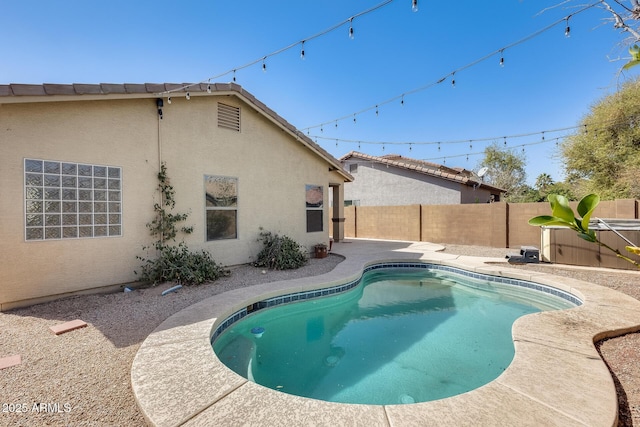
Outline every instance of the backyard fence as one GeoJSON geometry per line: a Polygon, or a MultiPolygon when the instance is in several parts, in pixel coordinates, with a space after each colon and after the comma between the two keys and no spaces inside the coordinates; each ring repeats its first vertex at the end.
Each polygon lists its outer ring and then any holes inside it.
{"type": "MultiPolygon", "coordinates": [[[[397,240],[422,241],[441,243],[486,246],[502,248],[519,248],[523,246],[541,247],[541,229],[528,224],[529,219],[539,215],[550,215],[549,203],[506,203],[505,202],[483,204],[436,205],[380,206],[350,206],[344,208],[345,222],[345,237],[397,240]]],[[[638,219],[640,201],[633,199],[623,199],[611,201],[601,201],[592,217],[623,219],[638,219]]],[[[568,247],[574,247],[595,252],[587,258],[600,261],[601,257],[597,245],[584,245],[574,233],[565,233],[563,240],[553,239],[552,252],[557,253],[558,249],[566,254],[568,247]]],[[[571,203],[574,212],[578,203],[571,203]]],[[[561,257],[565,262],[573,257],[561,257]]],[[[624,240],[620,246],[624,252],[624,240]]]]}

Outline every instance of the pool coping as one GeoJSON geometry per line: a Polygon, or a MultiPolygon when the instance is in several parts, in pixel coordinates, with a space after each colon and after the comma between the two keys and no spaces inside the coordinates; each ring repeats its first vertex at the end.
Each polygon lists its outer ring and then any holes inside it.
{"type": "Polygon", "coordinates": [[[150,425],[162,426],[195,425],[366,425],[386,426],[423,425],[513,425],[612,426],[616,424],[618,408],[615,387],[609,371],[594,346],[595,341],[640,329],[640,301],[614,290],[578,280],[511,268],[503,259],[460,256],[438,252],[440,246],[422,242],[363,241],[358,239],[335,245],[334,252],[345,256],[345,260],[329,273],[300,279],[262,284],[234,290],[208,298],[169,317],[143,342],[134,359],[131,371],[132,388],[138,405],[150,425]],[[545,312],[524,316],[515,322],[512,332],[516,351],[513,362],[497,379],[475,390],[442,400],[408,405],[363,405],[332,403],[290,395],[255,384],[236,374],[220,362],[212,351],[210,339],[216,327],[231,314],[250,304],[288,293],[314,290],[342,284],[357,279],[368,264],[408,261],[434,263],[480,273],[540,283],[572,294],[583,301],[582,305],[568,310],[545,312]]]}

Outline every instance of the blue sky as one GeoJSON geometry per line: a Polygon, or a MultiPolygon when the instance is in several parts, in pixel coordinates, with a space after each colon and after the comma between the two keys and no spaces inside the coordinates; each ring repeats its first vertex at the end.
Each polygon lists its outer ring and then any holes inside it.
{"type": "MultiPolygon", "coordinates": [[[[396,154],[477,170],[484,148],[493,141],[511,148],[526,155],[528,181],[532,184],[540,173],[549,173],[556,181],[564,178],[555,140],[569,133],[551,131],[576,126],[592,104],[615,90],[625,80],[638,73],[618,74],[628,53],[620,44],[624,37],[604,20],[609,15],[598,7],[575,15],[580,7],[558,6],[560,0],[498,0],[490,2],[456,2],[419,0],[419,12],[411,11],[411,0],[394,0],[370,13],[357,17],[361,12],[382,4],[385,0],[265,1],[114,1],[103,3],[74,0],[47,2],[32,0],[2,0],[0,83],[91,83],[200,82],[258,60],[258,64],[236,71],[236,82],[301,130],[309,128],[308,134],[337,158],[353,150],[373,155],[396,154]],[[354,39],[349,39],[349,23],[304,43],[305,59],[300,58],[301,42],[353,17],[354,39]],[[519,44],[512,45],[570,15],[571,37],[565,37],[565,22],[519,44]],[[268,55],[290,45],[295,46],[276,55],[268,55]],[[265,56],[266,73],[259,60],[265,56]],[[493,52],[493,56],[475,63],[493,52]]],[[[211,81],[231,82],[233,73],[211,81]]]]}

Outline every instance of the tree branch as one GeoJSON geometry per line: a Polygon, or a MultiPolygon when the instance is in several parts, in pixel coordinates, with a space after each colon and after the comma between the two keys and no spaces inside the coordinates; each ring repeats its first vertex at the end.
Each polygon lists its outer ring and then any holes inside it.
{"type": "Polygon", "coordinates": [[[640,19],[640,1],[638,0],[631,0],[633,7],[632,15],[634,19],[640,19]]]}
{"type": "MultiPolygon", "coordinates": [[[[634,29],[626,24],[623,18],[605,1],[601,0],[600,3],[603,4],[606,9],[613,15],[615,22],[614,27],[630,33],[636,40],[640,40],[640,34],[634,29]]],[[[638,0],[631,0],[634,5],[634,11],[640,11],[640,5],[638,0]]]]}

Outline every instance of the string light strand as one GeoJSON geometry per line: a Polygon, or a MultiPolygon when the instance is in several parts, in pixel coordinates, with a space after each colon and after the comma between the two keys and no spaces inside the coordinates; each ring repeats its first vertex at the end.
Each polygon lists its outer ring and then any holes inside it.
{"type": "MultiPolygon", "coordinates": [[[[424,145],[457,144],[465,143],[470,144],[491,141],[504,140],[506,146],[507,139],[515,139],[537,135],[541,135],[541,139],[544,140],[547,134],[569,131],[577,129],[582,129],[585,134],[587,131],[587,125],[580,125],[540,131],[490,137],[442,141],[368,141],[357,139],[347,139],[337,138],[340,142],[376,145],[424,145]]],[[[617,119],[600,123],[596,126],[600,127],[619,122],[617,119]]],[[[321,139],[325,139],[336,140],[336,137],[312,136],[321,139]]],[[[589,125],[594,131],[595,125],[589,125]]],[[[629,120],[628,118],[620,122],[623,123],[629,120]]]]}
{"type": "MultiPolygon", "coordinates": [[[[451,83],[455,88],[455,75],[460,72],[466,70],[495,56],[498,54],[502,56],[504,51],[515,47],[537,37],[563,23],[568,22],[568,19],[588,10],[600,4],[600,1],[596,1],[546,26],[516,41],[506,45],[487,54],[461,67],[451,71],[441,78],[436,81],[409,91],[404,92],[400,95],[391,98],[356,112],[355,114],[361,114],[373,110],[378,106],[380,106],[395,102],[400,99],[403,106],[404,104],[404,96],[411,95],[426,90],[439,84],[451,77],[451,83]]],[[[303,130],[314,129],[331,122],[344,120],[352,117],[354,113],[352,113],[329,121],[303,128],[303,130]]],[[[504,64],[503,60],[500,64],[504,64]]]]}
{"type": "MultiPolygon", "coordinates": [[[[430,158],[420,159],[418,160],[426,161],[430,161],[434,162],[438,160],[444,160],[454,158],[466,157],[467,161],[469,156],[475,156],[484,155],[485,153],[483,150],[482,152],[464,153],[463,154],[451,155],[430,158]]],[[[557,142],[567,137],[563,136],[561,137],[557,137],[553,139],[541,140],[533,142],[512,146],[508,147],[511,149],[521,148],[523,149],[528,146],[537,145],[550,142],[557,142]]]]}
{"type": "MultiPolygon", "coordinates": [[[[218,79],[239,70],[245,69],[260,63],[263,63],[263,70],[267,70],[264,62],[267,58],[275,56],[302,45],[301,53],[301,57],[304,58],[304,43],[321,37],[338,29],[347,24],[351,25],[354,19],[374,12],[392,3],[395,0],[385,0],[377,5],[355,14],[344,20],[307,38],[297,41],[252,61],[208,78],[200,82],[181,86],[173,89],[158,93],[159,96],[166,95],[177,92],[182,92],[192,87],[205,83],[209,81],[218,79]]],[[[415,4],[417,5],[417,0],[415,4]]]]}

